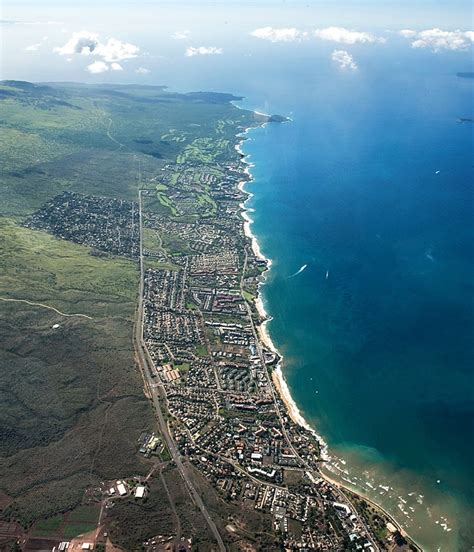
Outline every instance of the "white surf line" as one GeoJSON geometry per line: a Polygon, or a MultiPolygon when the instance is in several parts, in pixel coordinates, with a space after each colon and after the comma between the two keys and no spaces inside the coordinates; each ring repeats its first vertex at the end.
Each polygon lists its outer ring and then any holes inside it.
{"type": "Polygon", "coordinates": [[[292,278],[298,275],[304,271],[307,267],[309,265],[305,264],[301,266],[300,269],[293,274],[289,276],[288,275],[288,279],[292,278]]]}
{"type": "Polygon", "coordinates": [[[18,299],[10,298],[0,297],[0,300],[6,302],[19,302],[27,304],[33,306],[37,306],[52,310],[58,314],[62,316],[69,317],[81,317],[93,320],[93,317],[85,314],[79,313],[67,314],[69,313],[64,313],[55,308],[51,306],[40,303],[30,301],[22,299],[18,299]]]}

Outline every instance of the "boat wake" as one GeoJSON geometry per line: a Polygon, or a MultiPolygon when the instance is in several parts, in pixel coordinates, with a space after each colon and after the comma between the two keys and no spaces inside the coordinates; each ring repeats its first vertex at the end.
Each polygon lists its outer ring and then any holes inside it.
{"type": "Polygon", "coordinates": [[[288,279],[292,278],[300,274],[306,269],[308,265],[306,264],[305,264],[301,266],[300,269],[293,274],[288,277],[288,279]]]}

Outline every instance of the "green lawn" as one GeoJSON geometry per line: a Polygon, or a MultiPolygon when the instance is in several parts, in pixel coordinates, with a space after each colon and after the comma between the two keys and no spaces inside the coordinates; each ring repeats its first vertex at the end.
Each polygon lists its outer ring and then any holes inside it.
{"type": "Polygon", "coordinates": [[[69,514],[68,518],[68,522],[96,522],[98,518],[99,512],[99,505],[82,505],[75,509],[69,514]]]}
{"type": "Polygon", "coordinates": [[[156,229],[148,228],[143,228],[143,246],[145,250],[151,251],[154,253],[159,253],[162,249],[162,241],[156,229]]]}
{"type": "Polygon", "coordinates": [[[178,216],[178,212],[171,199],[167,196],[161,191],[157,191],[157,197],[162,206],[169,210],[172,216],[178,216]]]}
{"type": "Polygon", "coordinates": [[[150,268],[175,271],[181,269],[178,265],[167,262],[161,262],[156,260],[151,257],[147,257],[144,262],[145,266],[145,269],[150,268]]]}
{"type": "Polygon", "coordinates": [[[201,344],[196,347],[196,354],[199,356],[204,357],[209,355],[208,350],[206,346],[201,344]]]}
{"type": "Polygon", "coordinates": [[[64,521],[64,515],[57,515],[43,520],[39,520],[36,524],[33,530],[33,535],[42,537],[53,536],[57,535],[59,530],[62,525],[64,521]]]}
{"type": "Polygon", "coordinates": [[[92,523],[69,523],[64,527],[63,538],[69,540],[81,534],[87,533],[96,529],[96,524],[92,523]]]}
{"type": "Polygon", "coordinates": [[[255,297],[253,294],[246,290],[244,290],[243,289],[242,294],[245,300],[251,303],[254,301],[255,297]]]}
{"type": "Polygon", "coordinates": [[[185,374],[189,371],[190,365],[189,363],[185,362],[185,363],[174,365],[174,368],[178,370],[180,373],[185,374]]]}
{"type": "Polygon", "coordinates": [[[206,193],[202,193],[197,196],[197,200],[198,204],[206,209],[206,210],[203,216],[215,216],[217,212],[217,206],[216,202],[212,199],[210,195],[206,193]]]}

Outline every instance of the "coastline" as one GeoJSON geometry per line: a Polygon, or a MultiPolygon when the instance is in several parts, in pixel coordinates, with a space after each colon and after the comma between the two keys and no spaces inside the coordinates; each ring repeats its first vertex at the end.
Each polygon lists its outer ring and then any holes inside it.
{"type": "MultiPolygon", "coordinates": [[[[271,379],[278,395],[284,404],[288,414],[294,423],[302,427],[314,435],[320,446],[320,457],[323,463],[329,465],[332,459],[329,454],[328,445],[321,435],[307,422],[292,396],[287,382],[284,376],[282,368],[284,362],[284,358],[275,345],[269,333],[267,325],[272,319],[265,309],[262,297],[261,286],[265,285],[265,281],[258,283],[258,292],[255,302],[256,310],[263,320],[257,327],[259,338],[266,348],[278,355],[280,359],[275,369],[271,370],[271,379]]],[[[249,155],[244,153],[241,147],[249,131],[255,128],[263,127],[269,123],[264,123],[256,127],[249,127],[237,136],[240,140],[235,147],[245,167],[244,172],[249,178],[238,183],[238,189],[248,197],[240,204],[241,210],[241,215],[244,220],[244,234],[250,240],[252,249],[257,258],[267,263],[267,271],[271,269],[272,260],[264,256],[256,237],[252,232],[251,225],[254,221],[249,215],[254,209],[246,207],[246,203],[255,195],[244,188],[246,184],[254,180],[250,170],[254,165],[248,161],[249,155]]],[[[408,534],[406,529],[382,506],[364,493],[359,489],[354,489],[325,473],[323,464],[323,469],[319,471],[320,477],[343,491],[345,490],[358,495],[385,515],[399,532],[415,546],[417,550],[422,550],[421,546],[408,534]]],[[[259,116],[269,116],[254,110],[259,116]]]]}
{"type": "MultiPolygon", "coordinates": [[[[272,380],[279,396],[283,402],[291,419],[295,423],[313,434],[319,443],[321,454],[321,459],[326,462],[330,459],[328,452],[328,446],[326,442],[307,421],[302,414],[291,394],[289,387],[284,377],[282,366],[284,362],[284,358],[275,345],[269,333],[267,326],[272,318],[267,312],[263,302],[261,288],[266,282],[261,282],[258,286],[258,294],[255,300],[255,307],[263,322],[256,327],[262,343],[271,351],[277,354],[280,359],[276,367],[271,373],[272,380]]],[[[245,141],[245,137],[253,127],[249,127],[237,137],[242,138],[235,148],[241,157],[242,163],[246,164],[245,172],[249,178],[240,182],[238,186],[239,190],[246,194],[246,198],[240,205],[242,210],[241,215],[244,220],[244,234],[250,240],[252,249],[257,258],[267,263],[267,270],[271,270],[272,260],[264,256],[257,239],[251,230],[252,220],[248,213],[254,211],[245,205],[254,195],[245,189],[246,184],[254,180],[250,168],[254,165],[247,160],[249,156],[242,151],[241,145],[245,141]]],[[[255,111],[259,116],[268,116],[255,111]]],[[[262,128],[268,123],[263,123],[262,128]]]]}

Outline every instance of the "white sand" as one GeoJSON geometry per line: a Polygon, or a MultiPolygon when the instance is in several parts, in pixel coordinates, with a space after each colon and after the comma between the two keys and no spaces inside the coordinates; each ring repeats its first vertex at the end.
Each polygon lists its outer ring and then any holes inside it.
{"type": "MultiPolygon", "coordinates": [[[[271,320],[265,309],[262,298],[260,288],[260,283],[258,296],[255,301],[255,305],[258,312],[264,320],[257,329],[261,340],[265,347],[279,355],[281,359],[276,369],[272,373],[272,379],[276,389],[287,409],[289,415],[294,422],[314,434],[320,444],[321,450],[321,457],[325,460],[329,459],[327,451],[327,445],[323,439],[315,431],[304,418],[291,395],[288,385],[284,377],[281,367],[283,360],[272,340],[268,330],[267,325],[271,320]]],[[[252,250],[257,258],[262,260],[266,260],[269,270],[272,264],[271,260],[265,257],[260,248],[257,240],[251,230],[251,225],[253,221],[248,213],[254,211],[246,207],[246,204],[253,195],[253,194],[245,190],[246,183],[253,180],[250,170],[252,164],[248,162],[248,156],[245,156],[242,161],[246,164],[245,173],[249,176],[250,180],[241,181],[238,186],[239,190],[247,194],[247,198],[241,205],[242,210],[241,214],[244,220],[244,233],[251,241],[252,250]]],[[[241,142],[235,146],[240,155],[245,155],[242,150],[241,142]]],[[[250,129],[247,129],[241,136],[246,135],[250,129]]]]}

